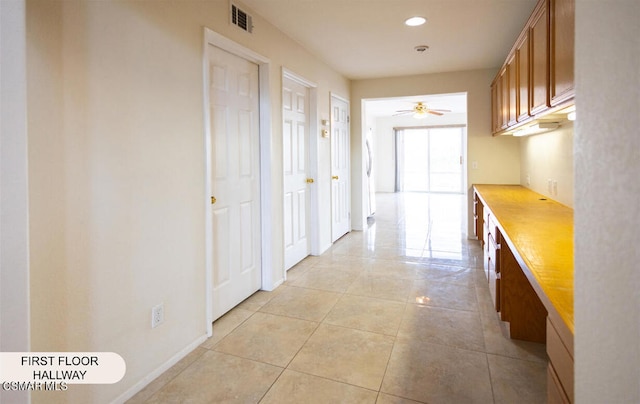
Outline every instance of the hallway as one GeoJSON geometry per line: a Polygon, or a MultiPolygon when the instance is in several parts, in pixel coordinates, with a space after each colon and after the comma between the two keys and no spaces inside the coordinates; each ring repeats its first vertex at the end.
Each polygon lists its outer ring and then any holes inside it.
{"type": "Polygon", "coordinates": [[[467,226],[462,213],[467,199],[459,194],[377,194],[377,213],[366,231],[348,233],[321,257],[308,257],[289,271],[285,283],[272,292],[259,291],[214,323],[213,336],[129,401],[133,403],[214,403],[218,402],[265,403],[546,403],[546,355],[544,345],[510,340],[492,305],[482,266],[482,252],[477,241],[467,240],[465,232],[467,226]]]}

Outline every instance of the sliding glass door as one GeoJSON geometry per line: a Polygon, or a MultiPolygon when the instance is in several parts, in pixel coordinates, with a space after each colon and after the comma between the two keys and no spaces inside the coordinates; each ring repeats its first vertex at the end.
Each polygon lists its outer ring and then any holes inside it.
{"type": "Polygon", "coordinates": [[[462,193],[464,184],[463,159],[463,152],[464,126],[445,127],[396,128],[396,191],[421,192],[462,193]]]}

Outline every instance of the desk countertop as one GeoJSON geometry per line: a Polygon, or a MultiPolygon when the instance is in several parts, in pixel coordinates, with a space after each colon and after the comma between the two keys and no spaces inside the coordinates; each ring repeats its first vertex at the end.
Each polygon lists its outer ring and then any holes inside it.
{"type": "Polygon", "coordinates": [[[547,310],[555,310],[570,330],[574,334],[573,287],[574,272],[573,261],[573,209],[545,197],[519,185],[473,185],[483,203],[493,214],[503,235],[530,282],[540,297],[547,310]]]}

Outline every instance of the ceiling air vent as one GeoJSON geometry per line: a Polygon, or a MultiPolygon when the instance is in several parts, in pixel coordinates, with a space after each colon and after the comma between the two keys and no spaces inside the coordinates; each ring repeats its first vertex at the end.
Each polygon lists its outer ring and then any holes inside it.
{"type": "Polygon", "coordinates": [[[247,32],[251,33],[253,28],[252,19],[251,15],[248,14],[244,11],[239,8],[233,3],[231,6],[231,20],[232,24],[237,26],[243,30],[247,32]]]}

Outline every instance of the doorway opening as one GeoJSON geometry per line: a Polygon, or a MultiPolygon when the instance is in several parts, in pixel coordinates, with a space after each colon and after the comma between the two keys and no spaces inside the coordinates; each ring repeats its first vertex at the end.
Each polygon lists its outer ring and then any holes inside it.
{"type": "MultiPolygon", "coordinates": [[[[467,171],[466,167],[467,147],[467,93],[447,93],[404,96],[400,97],[367,99],[363,99],[363,140],[365,133],[372,148],[372,166],[373,178],[363,177],[363,183],[371,182],[374,186],[367,187],[363,196],[363,211],[368,212],[365,202],[376,198],[376,194],[406,191],[429,193],[465,195],[467,187],[467,171]],[[401,130],[404,142],[397,142],[397,134],[401,130]],[[435,113],[417,113],[426,109],[435,113]]],[[[466,205],[461,213],[463,224],[467,222],[468,208],[466,205]]],[[[370,225],[375,222],[375,216],[370,214],[366,222],[370,225]]],[[[384,207],[378,206],[377,209],[381,214],[384,207]]]]}

